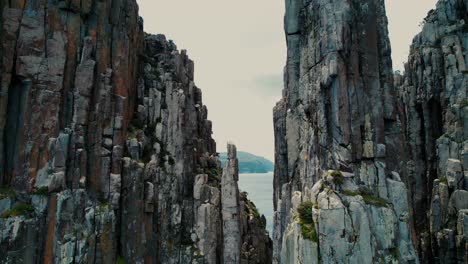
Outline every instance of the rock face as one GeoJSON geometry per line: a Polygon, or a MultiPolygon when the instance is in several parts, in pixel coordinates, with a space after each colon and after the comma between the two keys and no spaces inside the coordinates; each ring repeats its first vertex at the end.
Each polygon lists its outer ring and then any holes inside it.
{"type": "Polygon", "coordinates": [[[223,226],[224,248],[224,254],[222,263],[238,263],[249,264],[272,263],[272,242],[269,236],[265,230],[266,226],[266,221],[265,217],[260,215],[256,207],[247,197],[246,193],[240,193],[237,183],[239,179],[239,163],[237,157],[237,151],[235,145],[228,144],[228,148],[227,156],[221,182],[222,190],[222,210],[223,226]]]}
{"type": "Polygon", "coordinates": [[[414,38],[404,76],[397,74],[393,81],[384,7],[383,1],[375,0],[341,2],[322,0],[318,1],[286,1],[285,27],[288,46],[288,59],[285,71],[285,88],[282,99],[275,108],[276,162],[274,186],[275,214],[274,245],[274,263],[392,263],[464,263],[468,262],[467,221],[468,182],[467,169],[467,131],[468,43],[467,20],[468,2],[463,0],[438,1],[437,9],[429,12],[421,33],[414,38]]]}
{"type": "Polygon", "coordinates": [[[247,197],[246,193],[242,192],[240,195],[240,204],[241,226],[241,239],[242,243],[241,248],[241,263],[246,264],[265,264],[272,263],[273,244],[269,234],[265,231],[266,227],[266,219],[264,215],[261,215],[255,205],[247,197]]]}
{"type": "Polygon", "coordinates": [[[400,91],[400,95],[405,115],[408,160],[406,164],[414,224],[414,236],[422,263],[468,263],[467,209],[468,201],[468,101],[467,97],[468,77],[468,33],[466,25],[468,21],[468,1],[456,0],[439,1],[436,9],[430,12],[425,20],[422,32],[414,38],[404,76],[396,76],[395,81],[400,91]]]}
{"type": "MultiPolygon", "coordinates": [[[[222,202],[233,196],[221,189],[221,170],[206,107],[202,104],[202,92],[193,83],[194,65],[184,51],[179,52],[174,44],[162,35],[146,35],[138,15],[138,7],[135,1],[83,1],[2,1],[1,31],[0,154],[0,263],[187,263],[222,263],[223,252],[238,250],[238,256],[249,256],[248,263],[265,263],[270,251],[265,250],[265,255],[257,254],[260,250],[271,249],[270,239],[254,240],[239,231],[239,245],[232,249],[224,244],[222,202]]],[[[265,233],[260,216],[242,213],[235,218],[238,227],[265,233]]],[[[251,203],[237,194],[237,203],[232,209],[243,212],[243,203],[251,203]]],[[[231,185],[237,189],[237,181],[231,185]]]]}
{"type": "Polygon", "coordinates": [[[274,198],[275,212],[274,235],[274,263],[414,263],[418,261],[410,234],[410,215],[405,178],[402,119],[397,102],[397,93],[394,85],[384,4],[384,0],[344,1],[319,0],[315,1],[286,1],[285,27],[288,51],[283,98],[274,109],[276,156],[275,161],[274,198]]]}
{"type": "Polygon", "coordinates": [[[228,144],[227,160],[223,172],[221,183],[223,195],[222,200],[222,215],[223,223],[224,251],[223,263],[232,264],[240,263],[241,240],[240,203],[238,184],[238,166],[237,151],[234,145],[228,144]]]}
{"type": "Polygon", "coordinates": [[[260,215],[255,205],[247,198],[247,193],[240,193],[237,183],[239,179],[239,163],[237,157],[237,151],[235,145],[228,144],[227,160],[226,160],[221,182],[222,189],[222,214],[223,224],[224,254],[222,263],[227,263],[231,264],[240,263],[247,264],[272,263],[272,242],[265,230],[266,226],[266,221],[265,217],[260,215]]]}

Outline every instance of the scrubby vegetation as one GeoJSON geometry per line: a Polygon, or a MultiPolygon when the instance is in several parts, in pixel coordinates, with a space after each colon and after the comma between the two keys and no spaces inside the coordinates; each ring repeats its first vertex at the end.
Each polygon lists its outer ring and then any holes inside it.
{"type": "Polygon", "coordinates": [[[367,194],[364,194],[359,192],[347,190],[346,190],[342,192],[344,193],[343,194],[347,196],[362,196],[363,199],[366,204],[368,204],[380,207],[389,207],[389,203],[384,199],[383,198],[367,194]]]}
{"type": "Polygon", "coordinates": [[[11,209],[4,212],[0,215],[0,218],[17,217],[17,216],[28,215],[32,214],[34,212],[34,208],[32,205],[25,203],[18,203],[12,208],[11,209]]]}
{"type": "Polygon", "coordinates": [[[389,207],[389,203],[384,199],[383,198],[369,195],[362,195],[363,198],[366,203],[372,205],[380,207],[389,207]]]}
{"type": "Polygon", "coordinates": [[[116,260],[116,264],[126,264],[126,263],[125,259],[121,256],[118,256],[116,260]]]}
{"type": "Polygon", "coordinates": [[[34,195],[38,195],[47,196],[49,192],[48,188],[49,187],[46,186],[42,187],[36,190],[32,193],[34,195]]]}
{"type": "Polygon", "coordinates": [[[200,169],[200,174],[204,174],[208,175],[208,184],[213,187],[218,188],[222,187],[221,186],[221,183],[222,169],[221,169],[214,167],[207,167],[200,169]]]}
{"type": "Polygon", "coordinates": [[[357,196],[361,194],[358,192],[348,190],[344,190],[343,193],[348,196],[357,196]]]}
{"type": "Polygon", "coordinates": [[[248,193],[244,191],[240,193],[241,200],[245,201],[244,202],[245,207],[244,210],[247,215],[252,215],[256,218],[258,218],[261,216],[256,206],[253,202],[248,199],[248,193]]]}
{"type": "Polygon", "coordinates": [[[260,216],[260,214],[257,208],[254,203],[245,197],[245,210],[247,214],[252,215],[256,218],[259,218],[260,216]]]}
{"type": "Polygon", "coordinates": [[[400,254],[397,248],[392,248],[390,249],[389,250],[391,257],[392,255],[393,260],[399,261],[400,259],[400,254]]]}
{"type": "Polygon", "coordinates": [[[301,231],[303,238],[310,240],[314,242],[318,242],[318,233],[317,233],[313,219],[312,210],[315,206],[314,203],[310,202],[304,202],[299,205],[297,212],[298,210],[299,224],[301,228],[301,231]]]}
{"type": "Polygon", "coordinates": [[[330,173],[330,175],[331,175],[333,179],[333,183],[336,185],[342,185],[344,182],[344,177],[341,171],[337,170],[335,170],[330,173]]]}
{"type": "Polygon", "coordinates": [[[442,183],[446,185],[448,185],[448,182],[447,177],[444,176],[444,177],[439,178],[440,183],[442,183]]]}
{"type": "Polygon", "coordinates": [[[463,99],[460,104],[460,107],[463,108],[468,106],[468,99],[463,99]]]}
{"type": "Polygon", "coordinates": [[[204,171],[204,173],[208,175],[209,179],[212,180],[221,181],[221,176],[222,172],[217,168],[205,168],[204,171]]]}
{"type": "Polygon", "coordinates": [[[99,202],[101,203],[97,206],[96,211],[101,214],[103,213],[110,208],[110,206],[108,202],[106,201],[102,201],[104,202],[99,202]]]}
{"type": "Polygon", "coordinates": [[[0,200],[4,199],[9,197],[12,198],[16,197],[16,194],[12,189],[8,188],[0,188],[0,200]]]}
{"type": "Polygon", "coordinates": [[[154,150],[153,146],[154,142],[152,140],[150,143],[145,145],[143,149],[141,160],[145,164],[150,162],[152,158],[153,152],[154,154],[154,150]]]}

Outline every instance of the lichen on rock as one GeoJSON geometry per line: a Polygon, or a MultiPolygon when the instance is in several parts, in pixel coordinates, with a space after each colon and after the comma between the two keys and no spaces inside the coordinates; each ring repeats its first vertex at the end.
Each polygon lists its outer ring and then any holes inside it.
{"type": "MultiPolygon", "coordinates": [[[[2,62],[0,100],[0,223],[2,231],[0,239],[0,263],[220,263],[225,250],[222,231],[223,224],[221,198],[228,195],[221,191],[221,171],[207,108],[202,101],[202,92],[194,83],[194,65],[185,50],[179,51],[174,43],[164,36],[144,33],[136,1],[1,1],[1,36],[0,57],[2,62]]],[[[265,252],[264,256],[250,254],[250,263],[259,263],[261,257],[268,256],[269,240],[243,241],[238,242],[247,245],[250,252],[265,252]]],[[[265,230],[260,222],[251,222],[251,229],[265,230]]]]}

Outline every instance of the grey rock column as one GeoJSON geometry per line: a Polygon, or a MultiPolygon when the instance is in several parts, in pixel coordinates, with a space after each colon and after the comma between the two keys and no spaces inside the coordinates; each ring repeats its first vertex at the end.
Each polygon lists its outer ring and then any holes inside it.
{"type": "Polygon", "coordinates": [[[240,263],[241,241],[241,232],[240,221],[239,202],[238,175],[238,164],[236,146],[228,143],[228,158],[223,173],[221,182],[222,190],[222,198],[221,196],[222,206],[223,232],[224,242],[223,259],[225,264],[240,263]]]}

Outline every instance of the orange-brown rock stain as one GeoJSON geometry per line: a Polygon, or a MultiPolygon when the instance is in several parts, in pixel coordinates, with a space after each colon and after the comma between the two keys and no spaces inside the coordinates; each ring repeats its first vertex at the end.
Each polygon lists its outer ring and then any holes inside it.
{"type": "Polygon", "coordinates": [[[57,198],[56,194],[52,194],[49,200],[48,206],[47,217],[46,222],[47,232],[45,236],[43,236],[45,240],[46,238],[45,245],[44,254],[43,258],[44,264],[53,264],[54,262],[54,242],[55,234],[56,218],[57,202],[57,198]]]}

